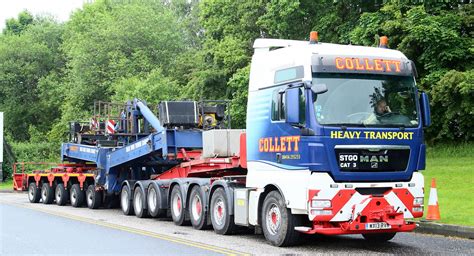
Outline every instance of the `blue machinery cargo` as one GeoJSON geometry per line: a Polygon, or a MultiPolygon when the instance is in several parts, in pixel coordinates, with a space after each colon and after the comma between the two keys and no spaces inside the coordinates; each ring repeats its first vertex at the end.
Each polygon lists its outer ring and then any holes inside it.
{"type": "Polygon", "coordinates": [[[46,170],[30,172],[15,170],[15,189],[28,190],[29,201],[64,205],[69,203],[76,208],[85,204],[92,209],[120,204],[124,214],[140,217],[171,217],[176,225],[191,224],[196,230],[211,227],[219,234],[232,234],[238,226],[250,227],[263,234],[270,243],[277,246],[286,246],[298,243],[300,233],[333,235],[344,234],[361,234],[367,239],[379,242],[390,240],[398,232],[411,231],[416,227],[412,219],[423,216],[424,181],[421,172],[425,166],[425,146],[423,142],[423,127],[431,125],[427,94],[418,92],[415,85],[415,66],[401,52],[387,49],[385,37],[379,48],[319,43],[316,33],[311,33],[311,42],[270,39],[257,39],[254,44],[249,86],[246,131],[231,129],[228,101],[165,101],[153,107],[138,99],[122,104],[96,102],[94,116],[89,123],[72,122],[70,142],[62,145],[61,152],[63,163],[46,170]]]}

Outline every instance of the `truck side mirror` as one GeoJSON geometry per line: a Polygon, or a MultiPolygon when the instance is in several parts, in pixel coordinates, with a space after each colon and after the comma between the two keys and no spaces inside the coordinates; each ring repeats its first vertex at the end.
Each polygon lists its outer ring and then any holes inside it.
{"type": "Polygon", "coordinates": [[[311,88],[312,92],[316,94],[320,94],[324,93],[328,91],[327,85],[325,84],[315,84],[311,86],[311,88]]]}
{"type": "Polygon", "coordinates": [[[423,92],[421,94],[420,102],[422,113],[422,119],[423,125],[424,127],[428,127],[431,125],[430,110],[429,99],[427,94],[423,92]]]}
{"type": "Polygon", "coordinates": [[[300,96],[300,88],[298,87],[296,88],[290,88],[286,90],[285,104],[286,110],[286,122],[290,124],[299,124],[300,120],[300,112],[299,114],[300,108],[299,104],[300,96]]]}

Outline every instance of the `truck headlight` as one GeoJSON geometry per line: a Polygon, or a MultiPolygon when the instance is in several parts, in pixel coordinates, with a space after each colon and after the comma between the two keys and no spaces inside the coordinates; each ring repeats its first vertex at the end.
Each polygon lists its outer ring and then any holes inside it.
{"type": "Polygon", "coordinates": [[[311,208],[330,208],[331,206],[331,201],[329,200],[312,200],[311,203],[311,208]]]}
{"type": "Polygon", "coordinates": [[[415,198],[414,199],[414,200],[413,204],[416,205],[424,205],[424,198],[422,197],[417,197],[415,198]]]}

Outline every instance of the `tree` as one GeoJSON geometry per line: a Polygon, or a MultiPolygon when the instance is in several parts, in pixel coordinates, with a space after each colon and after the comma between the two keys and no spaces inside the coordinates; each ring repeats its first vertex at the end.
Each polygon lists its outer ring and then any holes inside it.
{"type": "Polygon", "coordinates": [[[0,107],[5,113],[5,124],[6,130],[10,132],[15,140],[25,140],[29,138],[28,129],[30,125],[38,126],[41,131],[47,131],[51,128],[52,123],[59,115],[58,111],[54,112],[54,108],[58,108],[58,105],[50,104],[50,100],[54,101],[61,96],[56,94],[49,98],[43,97],[46,93],[44,86],[40,86],[41,82],[45,80],[51,72],[60,72],[64,65],[64,61],[59,52],[58,48],[61,43],[62,26],[51,20],[47,19],[30,26],[19,34],[7,34],[0,37],[0,107]]]}
{"type": "Polygon", "coordinates": [[[145,77],[149,73],[157,68],[161,69],[164,75],[170,75],[167,71],[174,60],[184,49],[184,40],[181,33],[182,29],[175,16],[172,12],[161,4],[152,2],[138,2],[123,4],[107,1],[99,1],[91,4],[86,4],[83,9],[74,13],[66,26],[63,48],[68,58],[68,77],[69,89],[67,93],[63,119],[68,120],[85,117],[92,107],[94,100],[109,101],[114,92],[110,89],[115,82],[132,77],[145,77]]]}
{"type": "Polygon", "coordinates": [[[8,19],[6,22],[6,26],[3,31],[3,34],[11,34],[18,35],[28,28],[29,25],[33,24],[34,19],[32,15],[27,11],[26,10],[21,12],[20,12],[17,19],[13,18],[8,19]]]}

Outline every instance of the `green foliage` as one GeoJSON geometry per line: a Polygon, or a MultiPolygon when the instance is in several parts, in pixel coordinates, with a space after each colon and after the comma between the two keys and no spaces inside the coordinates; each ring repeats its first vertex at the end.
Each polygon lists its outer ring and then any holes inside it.
{"type": "Polygon", "coordinates": [[[246,108],[241,107],[247,105],[248,93],[248,87],[250,71],[250,65],[237,71],[230,80],[228,84],[231,89],[231,109],[230,111],[232,119],[232,128],[246,128],[246,108]]]}
{"type": "MultiPolygon", "coordinates": [[[[46,92],[40,88],[40,82],[47,77],[50,72],[60,72],[64,65],[64,62],[58,48],[61,43],[62,25],[58,24],[50,20],[46,19],[28,26],[27,30],[23,30],[21,34],[8,34],[0,36],[0,109],[5,112],[5,122],[6,130],[10,132],[15,140],[28,140],[28,134],[27,132],[29,124],[37,126],[44,131],[49,130],[53,121],[59,117],[59,112],[47,113],[40,106],[49,105],[40,96],[46,92]]],[[[61,97],[59,94],[54,97],[61,97]]]]}
{"type": "Polygon", "coordinates": [[[433,126],[427,130],[427,138],[434,143],[450,141],[472,141],[473,99],[474,5],[468,1],[354,0],[281,0],[232,1],[228,0],[120,1],[98,0],[84,5],[83,9],[75,11],[64,25],[46,16],[34,17],[26,11],[20,13],[17,18],[8,20],[0,39],[0,110],[5,112],[5,129],[12,137],[14,151],[23,157],[52,159],[54,155],[43,145],[56,145],[67,138],[69,121],[90,118],[94,100],[126,101],[136,97],[153,104],[162,100],[183,99],[230,99],[233,128],[245,128],[248,79],[254,39],[263,37],[306,40],[311,30],[319,31],[320,41],[325,42],[377,46],[380,36],[388,35],[390,47],[401,51],[417,65],[419,76],[417,85],[431,96],[433,126]],[[42,152],[35,155],[28,150],[26,145],[42,152]]]}
{"type": "Polygon", "coordinates": [[[160,69],[155,69],[147,75],[148,76],[144,79],[138,76],[134,76],[129,78],[125,78],[112,85],[111,89],[115,92],[111,99],[116,102],[124,102],[131,99],[139,98],[151,104],[158,104],[160,101],[177,99],[182,89],[177,83],[168,77],[166,77],[160,69]]]}
{"type": "Polygon", "coordinates": [[[18,14],[18,18],[17,19],[13,18],[8,19],[6,22],[6,26],[3,31],[3,34],[13,34],[18,35],[22,33],[28,26],[32,24],[34,19],[32,15],[27,11],[23,11],[18,14]]]}
{"type": "Polygon", "coordinates": [[[82,110],[90,110],[94,100],[109,100],[112,95],[110,88],[116,81],[135,76],[145,76],[154,69],[159,68],[167,75],[167,68],[184,48],[184,40],[181,33],[182,29],[172,11],[155,2],[135,2],[123,4],[107,1],[99,1],[92,4],[85,4],[84,9],[74,13],[66,26],[63,48],[68,58],[68,76],[71,87],[66,93],[65,116],[69,118],[75,118],[84,116],[82,110]]]}
{"type": "Polygon", "coordinates": [[[439,140],[464,141],[471,141],[474,137],[474,99],[474,70],[463,72],[452,70],[446,73],[439,79],[437,83],[432,86],[429,92],[431,96],[431,103],[432,119],[435,120],[429,130],[429,138],[433,141],[439,140]]]}
{"type": "Polygon", "coordinates": [[[11,145],[13,151],[14,151],[17,158],[17,162],[58,162],[60,155],[60,145],[53,143],[46,143],[24,142],[12,142],[11,145]]]}

